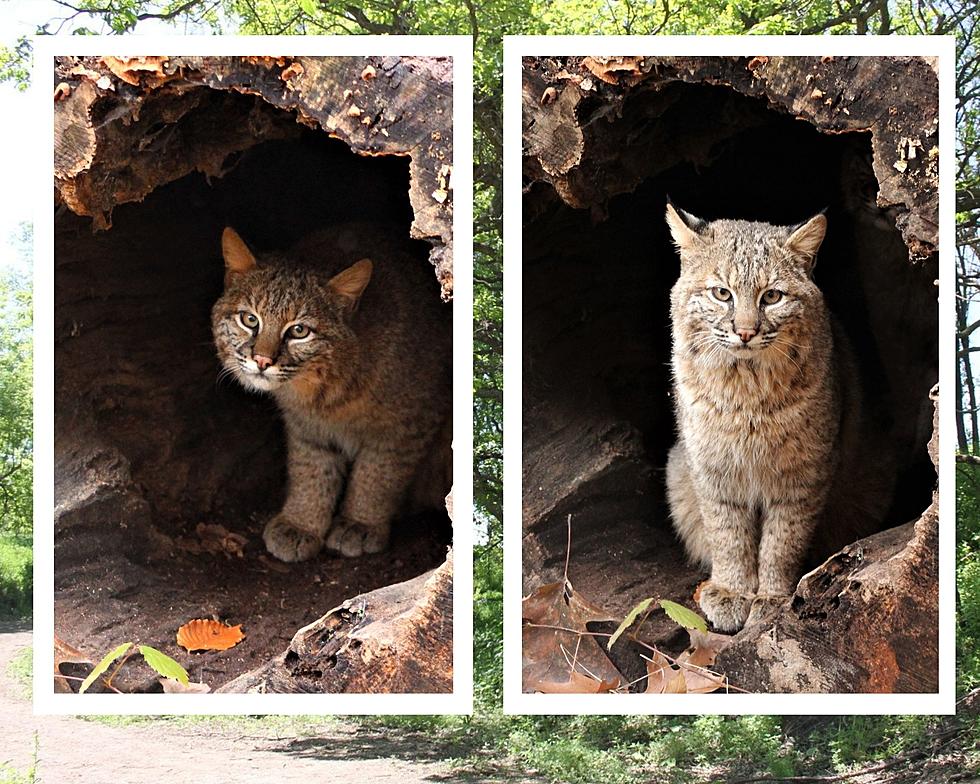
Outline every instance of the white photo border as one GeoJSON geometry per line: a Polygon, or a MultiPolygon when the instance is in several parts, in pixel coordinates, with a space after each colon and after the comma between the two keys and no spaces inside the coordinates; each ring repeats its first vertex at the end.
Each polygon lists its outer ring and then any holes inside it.
{"type": "Polygon", "coordinates": [[[256,715],[471,714],[473,709],[473,608],[472,573],[474,531],[472,481],[472,339],[473,143],[472,120],[473,71],[472,42],[470,36],[204,36],[156,35],[148,36],[34,37],[33,116],[37,121],[36,147],[31,151],[38,175],[33,184],[34,224],[35,368],[34,481],[34,714],[149,715],[256,715]],[[453,201],[454,291],[453,305],[453,630],[453,691],[445,694],[57,694],[53,692],[54,570],[54,221],[51,199],[54,141],[53,58],[61,55],[128,56],[152,54],[230,56],[433,56],[453,58],[453,201]]]}
{"type": "Polygon", "coordinates": [[[509,714],[660,714],[717,714],[836,715],[955,714],[955,490],[954,461],[955,427],[952,382],[955,371],[954,343],[955,135],[955,39],[951,36],[506,36],[504,48],[504,296],[505,305],[504,342],[505,369],[504,408],[504,713],[509,714]],[[522,80],[522,58],[528,56],[641,56],[936,56],[939,64],[940,155],[939,348],[940,363],[939,456],[939,501],[941,509],[939,539],[939,692],[917,694],[672,694],[643,696],[632,694],[526,694],[521,691],[522,481],[522,80]]]}

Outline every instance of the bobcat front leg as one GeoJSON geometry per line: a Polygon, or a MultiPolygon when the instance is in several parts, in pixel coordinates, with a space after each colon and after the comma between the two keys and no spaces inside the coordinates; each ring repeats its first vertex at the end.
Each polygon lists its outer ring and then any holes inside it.
{"type": "Polygon", "coordinates": [[[355,557],[384,550],[389,542],[391,520],[397,512],[422,454],[389,449],[376,448],[362,450],[355,459],[339,513],[326,541],[327,547],[347,557],[355,557]]]}
{"type": "Polygon", "coordinates": [[[742,628],[749,614],[758,584],[756,540],[756,517],[754,508],[741,502],[722,498],[700,503],[712,551],[710,580],[701,585],[699,603],[710,622],[720,631],[733,632],[742,628]]]}
{"type": "Polygon", "coordinates": [[[288,562],[304,561],[314,557],[322,548],[325,536],[331,525],[335,508],[343,486],[349,462],[338,449],[309,441],[290,433],[288,441],[288,467],[289,479],[287,499],[281,512],[266,524],[263,537],[267,550],[278,559],[288,562]]]}
{"type": "Polygon", "coordinates": [[[793,593],[800,575],[800,571],[817,519],[811,498],[798,501],[776,501],[764,513],[759,551],[759,578],[758,595],[749,619],[750,623],[765,621],[774,608],[793,593]]]}

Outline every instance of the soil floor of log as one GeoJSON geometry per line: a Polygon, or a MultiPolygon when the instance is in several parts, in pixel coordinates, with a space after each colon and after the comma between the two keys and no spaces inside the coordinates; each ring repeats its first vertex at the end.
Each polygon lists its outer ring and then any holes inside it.
{"type": "MultiPolygon", "coordinates": [[[[188,553],[175,546],[168,557],[137,564],[107,547],[103,557],[58,573],[55,601],[55,633],[63,640],[81,649],[95,662],[120,643],[130,641],[155,647],[178,660],[196,681],[207,683],[214,689],[285,651],[295,631],[356,595],[414,577],[443,563],[450,535],[448,518],[434,515],[396,522],[389,551],[352,560],[323,552],[308,563],[282,564],[266,553],[261,537],[262,521],[253,521],[241,533],[249,538],[242,557],[188,553]],[[231,650],[190,654],[176,644],[176,631],[181,625],[194,618],[214,618],[242,627],[246,638],[231,650]]],[[[123,691],[160,691],[157,677],[137,656],[129,659],[112,684],[123,691]]]]}

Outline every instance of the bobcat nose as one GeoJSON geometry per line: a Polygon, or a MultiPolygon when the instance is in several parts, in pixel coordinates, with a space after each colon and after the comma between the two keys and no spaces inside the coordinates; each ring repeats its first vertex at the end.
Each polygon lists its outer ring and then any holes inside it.
{"type": "Polygon", "coordinates": [[[735,331],[740,338],[743,344],[747,344],[758,332],[758,329],[735,328],[735,331]]]}
{"type": "Polygon", "coordinates": [[[260,370],[263,371],[270,367],[274,363],[273,359],[259,354],[253,355],[253,359],[260,370]]]}

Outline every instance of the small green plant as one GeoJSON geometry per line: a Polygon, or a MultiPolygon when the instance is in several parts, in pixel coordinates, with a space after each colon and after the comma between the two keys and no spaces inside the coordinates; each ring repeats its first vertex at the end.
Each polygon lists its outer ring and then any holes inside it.
{"type": "Polygon", "coordinates": [[[106,686],[114,691],[119,691],[111,686],[111,681],[128,659],[138,651],[148,665],[162,677],[175,680],[184,685],[188,685],[189,681],[188,673],[178,662],[154,648],[143,645],[136,646],[133,642],[126,642],[109,651],[81,683],[78,693],[84,693],[117,659],[121,659],[111,674],[105,680],[106,686]]]}
{"type": "Polygon", "coordinates": [[[0,617],[20,619],[30,617],[32,610],[33,572],[33,553],[30,540],[17,536],[0,533],[0,617]]]}
{"type": "MultiPolygon", "coordinates": [[[[660,600],[659,604],[669,618],[679,625],[687,629],[695,629],[703,632],[708,630],[705,619],[693,611],[675,602],[668,600],[660,600]]],[[[610,651],[614,644],[625,631],[636,622],[637,618],[642,614],[644,621],[649,614],[649,609],[655,598],[651,597],[643,600],[633,607],[608,640],[607,647],[610,651]]]]}

